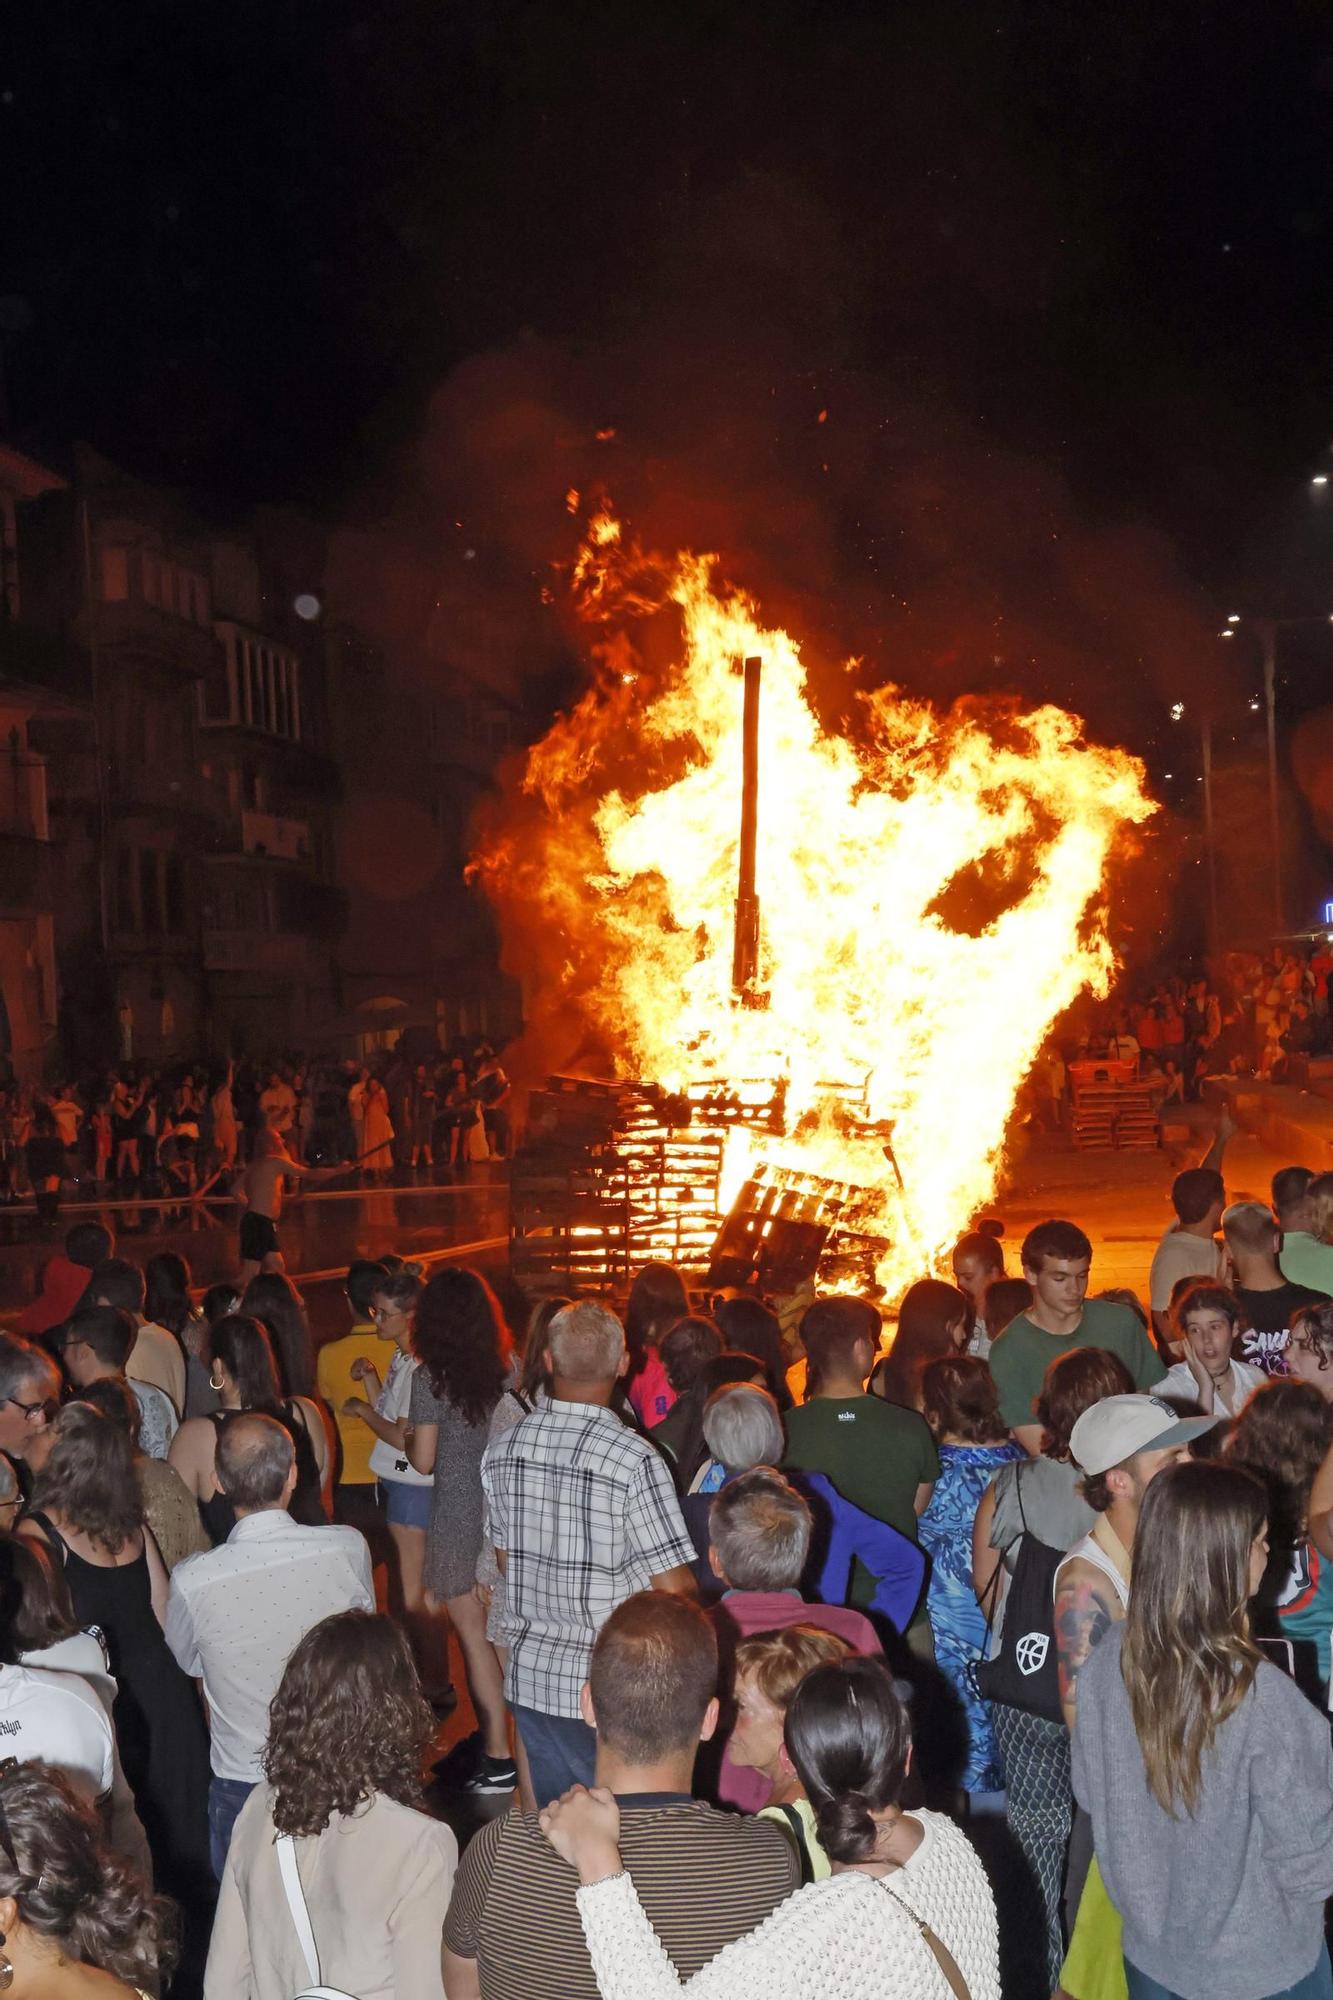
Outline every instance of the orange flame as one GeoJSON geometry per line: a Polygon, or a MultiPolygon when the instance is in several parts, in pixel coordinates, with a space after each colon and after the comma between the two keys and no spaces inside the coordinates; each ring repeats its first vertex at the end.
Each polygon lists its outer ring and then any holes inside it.
{"type": "Polygon", "coordinates": [[[522,787],[544,816],[540,862],[524,864],[503,834],[478,855],[477,871],[507,918],[521,900],[578,986],[578,1006],[613,1054],[639,1075],[676,1089],[711,1078],[763,1084],[787,1078],[785,1135],[729,1134],[724,1206],[755,1156],[867,1189],[886,1240],[877,1277],[891,1295],[922,1274],[994,1193],[1015,1096],[1054,1020],[1084,987],[1104,994],[1114,962],[1102,905],[1107,864],[1126,832],[1153,812],[1138,759],[1085,742],[1078,719],[1056,708],[935,711],[890,685],[859,701],[858,741],[826,731],[812,708],[797,642],[764,624],[753,600],[715,580],[715,558],[684,553],[669,561],[640,552],[606,511],[595,516],[571,576],[576,607],[597,630],[598,682],[530,754],[522,787]],[[758,860],[761,1007],[740,1004],[730,988],[742,764],[740,660],[763,657],[758,860]],[[680,625],[667,669],[659,665],[661,612],[674,605],[680,625]],[[890,1125],[901,1187],[883,1150],[890,1125]]]}

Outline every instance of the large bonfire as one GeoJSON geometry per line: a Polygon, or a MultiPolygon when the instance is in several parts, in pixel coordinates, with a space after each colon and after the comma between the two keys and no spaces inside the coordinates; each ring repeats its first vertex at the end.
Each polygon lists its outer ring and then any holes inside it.
{"type": "Polygon", "coordinates": [[[1114,962],[1104,908],[1108,865],[1127,832],[1153,811],[1136,758],[1085,742],[1079,719],[1054,707],[961,706],[945,716],[889,684],[856,699],[852,732],[829,732],[813,709],[798,642],[764,623],[754,601],[719,580],[713,557],[646,555],[605,511],[594,516],[570,581],[576,609],[591,631],[594,684],[527,757],[521,808],[485,840],[475,863],[531,982],[558,986],[614,1063],[676,1091],[711,1080],[767,1091],[785,1079],[784,1132],[729,1132],[725,1184],[734,1193],[757,1158],[866,1189],[885,1244],[876,1275],[889,1296],[899,1295],[993,1196],[1017,1093],[1054,1021],[1084,987],[1103,994],[1114,962]],[[742,660],[762,658],[757,873],[761,926],[753,991],[732,988],[742,777],[742,660]]]}

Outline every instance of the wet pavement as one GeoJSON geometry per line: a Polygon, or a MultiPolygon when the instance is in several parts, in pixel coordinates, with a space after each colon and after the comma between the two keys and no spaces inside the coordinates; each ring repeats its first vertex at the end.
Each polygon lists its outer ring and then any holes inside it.
{"type": "MultiPolygon", "coordinates": [[[[506,1166],[493,1164],[471,1169],[468,1180],[355,1190],[329,1189],[302,1195],[288,1202],[279,1229],[289,1274],[306,1290],[316,1337],[326,1331],[331,1297],[339,1326],[343,1315],[337,1286],[351,1261],[392,1251],[403,1257],[460,1257],[484,1269],[493,1281],[502,1278],[507,1265],[508,1190],[506,1166]]],[[[85,1204],[70,1200],[55,1224],[43,1230],[30,1209],[0,1210],[0,1315],[24,1304],[37,1289],[41,1267],[75,1220],[101,1220],[114,1232],[118,1253],[141,1265],[158,1252],[173,1251],[187,1260],[194,1284],[201,1288],[236,1277],[239,1207],[230,1201],[164,1205],[138,1201],[85,1204]]]]}
{"type": "MultiPolygon", "coordinates": [[[[515,1327],[522,1325],[522,1303],[509,1289],[507,1247],[508,1207],[507,1165],[492,1163],[473,1167],[464,1181],[438,1177],[388,1188],[320,1190],[292,1199],[281,1221],[281,1241],[289,1272],[304,1287],[317,1339],[343,1326],[340,1280],[351,1260],[392,1251],[407,1257],[459,1257],[481,1268],[500,1292],[515,1327]]],[[[1065,1134],[1017,1134],[1001,1189],[990,1209],[1004,1219],[1007,1262],[1014,1271],[1021,1237],[1037,1221],[1053,1214],[1079,1221],[1095,1244],[1094,1288],[1127,1285],[1144,1294],[1152,1251],[1171,1218],[1168,1189],[1177,1170],[1200,1159],[1211,1138],[1210,1113],[1191,1106],[1192,1133],[1159,1150],[1141,1153],[1078,1152],[1065,1134]]],[[[184,1257],[199,1288],[236,1276],[239,1208],[232,1202],[165,1206],[145,1202],[67,1203],[54,1227],[41,1230],[31,1209],[0,1210],[0,1316],[24,1304],[35,1292],[42,1264],[75,1218],[100,1217],[114,1230],[120,1253],[141,1264],[158,1251],[173,1250],[184,1257]]],[[[1267,1199],[1272,1172],[1295,1157],[1320,1167],[1317,1144],[1286,1143],[1280,1152],[1254,1132],[1240,1131],[1229,1144],[1224,1165],[1229,1196],[1267,1199]]],[[[1266,1131],[1266,1137],[1286,1141],[1292,1136],[1266,1131]]]]}

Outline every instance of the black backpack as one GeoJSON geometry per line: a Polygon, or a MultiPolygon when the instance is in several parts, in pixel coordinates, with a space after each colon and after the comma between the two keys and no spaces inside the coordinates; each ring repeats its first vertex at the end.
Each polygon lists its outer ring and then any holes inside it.
{"type": "Polygon", "coordinates": [[[1022,1529],[1005,1550],[986,1595],[993,1598],[987,1613],[987,1643],[994,1614],[993,1593],[997,1590],[1004,1559],[1017,1542],[1017,1556],[1005,1602],[1003,1630],[999,1650],[994,1657],[980,1661],[975,1670],[976,1685],[984,1700],[998,1702],[1054,1722],[1062,1722],[1054,1625],[1054,1583],[1056,1571],[1067,1552],[1043,1544],[1026,1525],[1021,1488],[1024,1467],[1020,1465],[1014,1478],[1022,1529]]]}

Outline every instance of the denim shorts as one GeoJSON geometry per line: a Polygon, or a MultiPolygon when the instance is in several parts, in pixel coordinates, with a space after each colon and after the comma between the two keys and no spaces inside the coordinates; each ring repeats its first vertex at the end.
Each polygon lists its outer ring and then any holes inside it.
{"type": "Polygon", "coordinates": [[[385,1503],[386,1520],[391,1525],[425,1530],[429,1524],[433,1499],[433,1486],[419,1486],[402,1480],[382,1480],[380,1484],[385,1503]]]}

